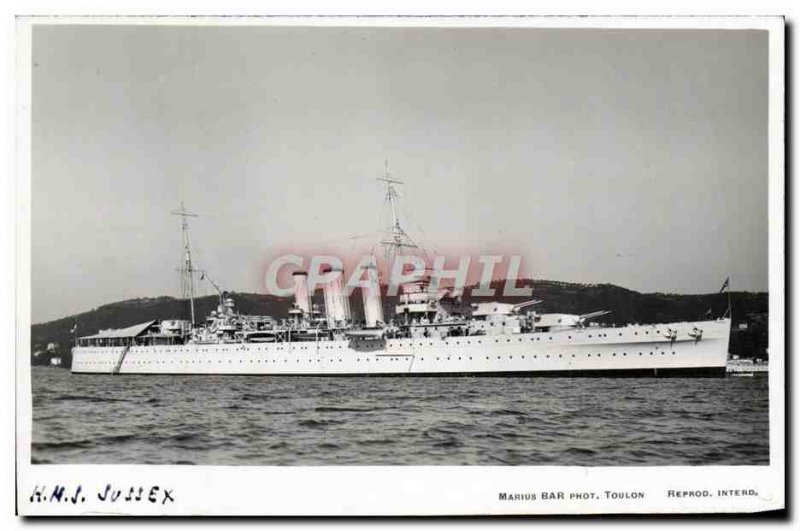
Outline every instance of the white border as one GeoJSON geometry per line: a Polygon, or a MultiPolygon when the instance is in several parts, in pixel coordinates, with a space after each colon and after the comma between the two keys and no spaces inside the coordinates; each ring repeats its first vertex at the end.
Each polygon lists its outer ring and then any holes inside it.
{"type": "Polygon", "coordinates": [[[266,18],[216,18],[148,19],[120,17],[98,19],[89,17],[44,18],[18,20],[16,65],[17,211],[17,306],[17,437],[18,507],[20,514],[89,514],[340,515],[533,514],[693,512],[748,512],[781,508],[784,504],[784,339],[784,245],[783,52],[784,32],[783,19],[746,17],[718,18],[633,17],[620,18],[522,17],[486,18],[266,18]],[[768,29],[770,68],[769,79],[770,347],[770,465],[758,467],[272,467],[30,465],[31,402],[28,351],[30,340],[30,52],[31,24],[45,23],[283,25],[394,26],[442,25],[451,27],[664,28],[768,29]],[[499,502],[498,492],[641,490],[647,493],[646,502],[625,500],[595,504],[588,502],[499,502]],[[94,502],[94,493],[110,481],[147,485],[161,485],[172,489],[177,502],[172,505],[131,504],[112,507],[94,502]],[[35,484],[84,485],[88,504],[31,503],[28,497],[35,484]],[[666,497],[666,490],[737,488],[758,489],[758,498],[675,499],[666,497]]]}

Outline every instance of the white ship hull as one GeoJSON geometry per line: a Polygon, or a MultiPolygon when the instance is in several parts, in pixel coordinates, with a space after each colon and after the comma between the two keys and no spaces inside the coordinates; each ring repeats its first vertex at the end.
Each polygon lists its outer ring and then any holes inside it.
{"type": "Polygon", "coordinates": [[[315,342],[190,344],[166,346],[98,347],[73,347],[72,373],[131,374],[209,374],[335,376],[368,375],[372,376],[521,375],[725,375],[730,327],[730,319],[711,321],[602,328],[594,327],[555,331],[487,336],[465,336],[442,339],[372,339],[332,340],[315,342]],[[702,329],[702,335],[699,339],[691,334],[702,329]],[[669,338],[668,329],[676,332],[674,339],[669,338]]]}

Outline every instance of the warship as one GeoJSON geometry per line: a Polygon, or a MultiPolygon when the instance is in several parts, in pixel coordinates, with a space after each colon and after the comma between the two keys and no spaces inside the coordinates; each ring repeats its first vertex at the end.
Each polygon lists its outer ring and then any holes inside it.
{"type": "MultiPolygon", "coordinates": [[[[611,312],[600,310],[585,314],[537,313],[538,299],[514,304],[495,300],[467,303],[451,289],[430,290],[430,280],[424,277],[402,284],[393,312],[385,311],[379,281],[369,288],[362,288],[363,320],[354,317],[341,271],[330,270],[332,280],[322,286],[324,305],[314,305],[307,271],[297,270],[291,274],[295,300],[286,317],[247,315],[237,312],[234,298],[207,277],[219,295],[219,305],[200,323],[195,322],[194,279],[199,270],[193,266],[187,219],[194,216],[182,207],[172,214],[180,216],[183,238],[182,293],[189,304],[189,318],[165,318],[76,338],[72,353],[71,372],[90,374],[179,374],[299,376],[725,376],[731,323],[730,309],[719,319],[651,324],[604,325],[592,320],[611,312]]],[[[382,244],[390,255],[419,248],[402,228],[395,206],[398,182],[387,175],[379,179],[386,185],[386,201],[391,208],[391,223],[382,244]]]]}

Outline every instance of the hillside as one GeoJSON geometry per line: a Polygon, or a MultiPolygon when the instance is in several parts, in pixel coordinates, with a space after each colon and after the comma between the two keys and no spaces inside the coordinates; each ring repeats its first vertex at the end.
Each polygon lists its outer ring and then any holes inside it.
{"type": "MultiPolygon", "coordinates": [[[[655,293],[644,294],[609,284],[588,285],[542,280],[521,280],[517,285],[533,287],[533,298],[544,300],[536,309],[541,312],[587,313],[599,309],[612,310],[611,314],[599,320],[608,323],[648,323],[704,319],[710,309],[714,317],[720,316],[727,308],[727,297],[723,294],[682,295],[655,293]]],[[[101,329],[120,328],[155,319],[175,317],[188,317],[188,305],[187,301],[166,297],[135,299],[104,305],[87,312],[32,326],[31,333],[31,352],[44,349],[49,342],[60,346],[60,354],[66,366],[70,365],[69,349],[73,342],[72,327],[77,323],[76,336],[92,335],[101,329]]],[[[734,321],[730,351],[745,357],[766,357],[768,293],[733,292],[731,298],[734,321]],[[748,330],[738,330],[738,323],[748,323],[748,330]]],[[[279,318],[287,315],[292,299],[252,293],[231,293],[238,311],[246,314],[269,315],[279,318]]],[[[219,300],[215,295],[195,299],[196,314],[198,321],[215,308],[219,300]]],[[[356,291],[351,297],[351,306],[355,316],[362,316],[361,294],[356,291]]],[[[521,302],[524,298],[505,297],[498,295],[497,299],[509,302],[521,302]]],[[[393,308],[396,298],[385,296],[385,308],[393,308]]],[[[496,283],[497,294],[502,294],[502,283],[496,283]]],[[[40,357],[40,363],[48,363],[40,357]]]]}

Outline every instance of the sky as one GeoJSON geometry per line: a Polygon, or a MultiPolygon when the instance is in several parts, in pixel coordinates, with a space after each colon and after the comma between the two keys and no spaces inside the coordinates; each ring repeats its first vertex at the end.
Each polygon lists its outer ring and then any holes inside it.
{"type": "MultiPolygon", "coordinates": [[[[227,27],[40,25],[33,32],[32,115],[32,322],[43,322],[129,298],[180,294],[181,221],[170,214],[182,202],[200,216],[192,220],[191,235],[196,261],[222,288],[263,293],[263,269],[270,256],[293,250],[348,251],[376,236],[384,206],[380,178],[387,160],[390,174],[406,183],[399,187],[402,220],[408,233],[430,251],[479,253],[500,249],[522,255],[527,277],[586,283],[607,282],[643,292],[709,293],[717,291],[729,275],[733,290],[768,290],[767,235],[767,32],[752,30],[620,30],[507,28],[227,27]]],[[[211,286],[201,285],[200,294],[213,294],[211,286]]]]}

